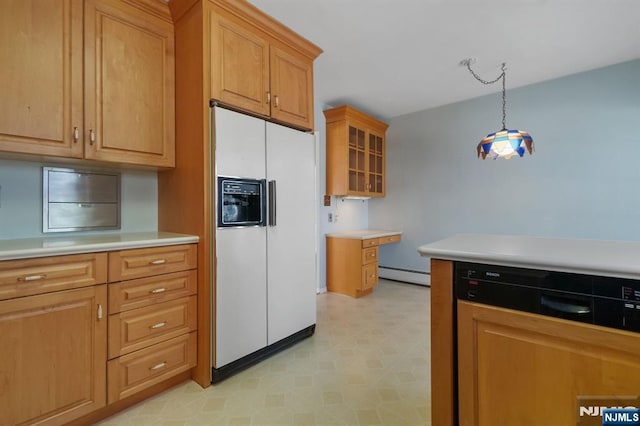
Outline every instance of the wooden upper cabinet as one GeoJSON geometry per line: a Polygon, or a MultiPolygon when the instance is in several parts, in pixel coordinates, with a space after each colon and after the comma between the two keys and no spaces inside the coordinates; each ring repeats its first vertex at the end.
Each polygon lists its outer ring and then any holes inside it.
{"type": "Polygon", "coordinates": [[[311,61],[292,52],[272,46],[270,52],[270,82],[272,102],[271,115],[274,119],[301,127],[311,129],[313,128],[313,65],[311,61]]]}
{"type": "Polygon", "coordinates": [[[327,140],[327,172],[326,177],[327,195],[348,196],[383,197],[386,193],[385,184],[385,132],[389,125],[346,105],[325,111],[327,140]]]}
{"type": "Polygon", "coordinates": [[[211,79],[212,98],[258,114],[268,116],[270,112],[269,93],[269,46],[266,38],[238,23],[211,12],[212,27],[211,32],[211,56],[212,68],[211,79]]]}
{"type": "Polygon", "coordinates": [[[4,100],[0,105],[0,151],[48,156],[86,159],[158,167],[173,167],[175,163],[174,96],[174,48],[173,27],[166,4],[158,0],[8,0],[0,2],[0,85],[4,100]]]}
{"type": "Polygon", "coordinates": [[[82,145],[74,140],[74,128],[79,136],[82,132],[82,16],[83,0],[3,0],[0,4],[0,84],[1,99],[0,106],[0,151],[82,158],[82,145]]]}
{"type": "Polygon", "coordinates": [[[248,3],[243,1],[231,3],[218,0],[207,2],[210,26],[210,72],[211,98],[233,107],[302,129],[313,130],[313,60],[321,53],[320,49],[289,30],[248,3]]]}
{"type": "Polygon", "coordinates": [[[87,159],[165,167],[173,167],[175,162],[174,149],[174,50],[173,28],[170,22],[157,18],[119,0],[88,0],[85,4],[85,131],[88,140],[85,155],[87,159]]]}

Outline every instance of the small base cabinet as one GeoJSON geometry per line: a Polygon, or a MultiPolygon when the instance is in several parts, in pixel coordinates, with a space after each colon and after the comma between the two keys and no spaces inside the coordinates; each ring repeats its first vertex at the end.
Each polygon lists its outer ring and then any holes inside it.
{"type": "Polygon", "coordinates": [[[570,425],[583,424],[578,414],[578,397],[597,397],[637,395],[640,388],[640,335],[633,333],[484,305],[459,301],[457,305],[458,331],[459,425],[570,425]]]}
{"type": "Polygon", "coordinates": [[[398,242],[402,239],[400,235],[362,239],[331,237],[326,238],[327,256],[327,290],[358,298],[370,294],[378,283],[378,261],[379,245],[398,242]]]}

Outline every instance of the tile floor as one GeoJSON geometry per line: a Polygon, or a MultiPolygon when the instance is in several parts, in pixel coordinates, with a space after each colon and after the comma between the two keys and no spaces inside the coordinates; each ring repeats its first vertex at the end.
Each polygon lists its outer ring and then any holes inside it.
{"type": "Polygon", "coordinates": [[[192,382],[182,384],[103,421],[102,426],[131,425],[420,425],[430,425],[430,385],[429,318],[428,314],[429,290],[424,287],[382,280],[372,295],[357,299],[332,293],[318,295],[318,315],[315,335],[276,355],[218,384],[204,390],[192,382]]]}

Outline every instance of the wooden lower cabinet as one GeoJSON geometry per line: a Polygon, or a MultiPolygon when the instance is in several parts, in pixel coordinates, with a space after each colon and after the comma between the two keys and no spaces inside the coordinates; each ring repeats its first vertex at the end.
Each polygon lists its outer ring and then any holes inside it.
{"type": "Polygon", "coordinates": [[[84,288],[0,301],[0,423],[4,425],[33,424],[60,425],[106,405],[106,379],[105,375],[107,327],[106,309],[107,297],[106,284],[84,288]]]}
{"type": "Polygon", "coordinates": [[[195,366],[197,357],[197,279],[196,258],[197,244],[181,245],[109,252],[109,280],[108,387],[108,403],[112,404],[164,381],[195,366]]]}
{"type": "Polygon", "coordinates": [[[577,397],[582,396],[637,396],[640,388],[640,334],[621,331],[501,308],[459,301],[457,305],[458,329],[458,379],[459,425],[564,425],[601,424],[599,418],[596,423],[587,423],[579,415],[577,397]]]}

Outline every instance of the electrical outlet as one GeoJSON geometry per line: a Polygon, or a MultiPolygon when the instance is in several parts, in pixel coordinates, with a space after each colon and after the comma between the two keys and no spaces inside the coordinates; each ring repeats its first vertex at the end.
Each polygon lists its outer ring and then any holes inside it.
{"type": "Polygon", "coordinates": [[[333,213],[329,212],[328,215],[328,221],[329,223],[333,222],[333,213]]]}

